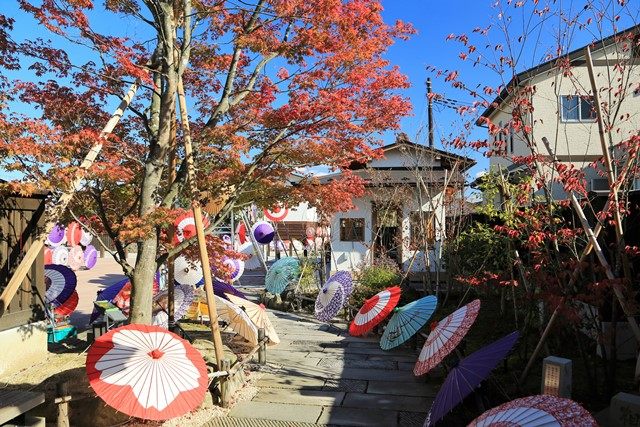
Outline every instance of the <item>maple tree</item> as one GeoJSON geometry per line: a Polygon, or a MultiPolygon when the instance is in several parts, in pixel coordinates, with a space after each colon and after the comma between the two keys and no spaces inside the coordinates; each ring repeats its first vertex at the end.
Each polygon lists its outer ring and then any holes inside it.
{"type": "MultiPolygon", "coordinates": [[[[197,170],[195,183],[201,192],[203,205],[213,200],[220,208],[207,229],[210,233],[231,212],[252,202],[267,208],[278,202],[290,204],[306,201],[326,213],[351,207],[351,196],[363,193],[363,182],[345,172],[343,179],[322,185],[308,172],[293,187],[288,181],[291,173],[322,165],[338,169],[358,158],[375,156],[380,132],[398,127],[399,119],[410,112],[410,104],[397,91],[408,86],[408,79],[382,56],[391,44],[414,33],[411,26],[401,21],[389,26],[382,20],[380,2],[371,0],[258,0],[251,2],[208,0],[109,0],[99,4],[89,0],[19,0],[20,8],[46,30],[51,38],[16,39],[14,26],[27,25],[13,17],[0,15],[0,67],[7,71],[0,78],[0,163],[5,169],[21,171],[23,188],[48,189],[55,195],[67,188],[81,161],[109,116],[109,105],[135,80],[141,86],[125,117],[107,140],[68,210],[96,233],[107,233],[116,245],[114,256],[132,282],[131,321],[150,323],[153,274],[166,259],[195,243],[193,238],[176,245],[167,238],[168,225],[190,205],[191,197],[185,182],[187,173],[176,101],[178,86],[183,83],[189,101],[191,126],[197,170]],[[125,258],[128,245],[136,245],[136,261],[132,264],[125,258]],[[115,24],[101,31],[104,20],[115,24]]],[[[208,239],[214,263],[224,255],[224,247],[217,238],[208,239]]]]}

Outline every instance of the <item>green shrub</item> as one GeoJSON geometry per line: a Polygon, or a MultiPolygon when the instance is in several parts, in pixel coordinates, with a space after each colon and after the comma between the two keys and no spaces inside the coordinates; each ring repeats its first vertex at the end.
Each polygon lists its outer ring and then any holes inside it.
{"type": "Polygon", "coordinates": [[[359,308],[365,300],[371,297],[382,290],[390,286],[399,285],[402,279],[402,274],[396,262],[388,258],[377,258],[372,263],[363,265],[355,275],[356,284],[349,302],[355,307],[359,308]]]}

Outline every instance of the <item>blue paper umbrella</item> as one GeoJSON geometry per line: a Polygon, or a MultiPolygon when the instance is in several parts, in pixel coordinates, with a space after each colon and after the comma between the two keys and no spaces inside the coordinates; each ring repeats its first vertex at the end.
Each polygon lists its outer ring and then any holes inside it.
{"type": "Polygon", "coordinates": [[[388,350],[397,346],[405,342],[421,329],[431,317],[437,306],[437,296],[427,296],[410,303],[402,307],[394,309],[394,315],[390,320],[381,338],[380,345],[382,349],[388,350]]]}
{"type": "Polygon", "coordinates": [[[265,286],[267,291],[274,294],[280,294],[290,285],[296,283],[301,273],[300,263],[298,259],[293,257],[284,257],[274,263],[269,269],[265,278],[265,286]]]}
{"type": "Polygon", "coordinates": [[[77,283],[77,277],[73,270],[63,265],[49,264],[45,266],[44,272],[46,288],[45,301],[48,304],[52,304],[55,308],[61,305],[74,293],[77,283]]]}
{"type": "Polygon", "coordinates": [[[516,331],[478,350],[459,362],[452,368],[435,398],[423,427],[428,427],[434,425],[478,387],[483,380],[488,377],[492,370],[504,359],[514,346],[519,336],[518,332],[516,331]]]}

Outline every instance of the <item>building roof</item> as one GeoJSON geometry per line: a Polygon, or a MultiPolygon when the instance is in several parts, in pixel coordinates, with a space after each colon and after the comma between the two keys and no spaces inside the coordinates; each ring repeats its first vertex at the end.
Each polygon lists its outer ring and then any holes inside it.
{"type": "MultiPolygon", "coordinates": [[[[480,118],[489,118],[508,96],[522,83],[536,76],[554,69],[557,65],[559,60],[566,58],[574,65],[580,65],[580,59],[585,57],[585,45],[566,54],[555,58],[523,71],[514,76],[493,101],[476,122],[478,126],[482,125],[480,118]]],[[[640,33],[640,24],[638,24],[590,44],[594,51],[603,49],[615,43],[622,36],[629,34],[636,34],[640,33]]]]}

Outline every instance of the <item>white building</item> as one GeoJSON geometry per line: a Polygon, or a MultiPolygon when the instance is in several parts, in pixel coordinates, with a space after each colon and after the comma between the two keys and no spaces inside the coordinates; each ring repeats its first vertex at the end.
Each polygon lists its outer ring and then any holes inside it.
{"type": "MultiPolygon", "coordinates": [[[[440,266],[440,247],[445,238],[446,205],[453,193],[464,187],[464,172],[475,164],[473,160],[462,156],[410,142],[405,134],[399,134],[395,143],[382,147],[384,154],[383,158],[370,160],[365,163],[352,164],[351,171],[365,180],[367,184],[365,195],[354,200],[355,209],[335,214],[331,220],[331,271],[354,270],[383,256],[393,259],[406,271],[425,272],[428,266],[433,272],[440,266]]],[[[340,173],[322,177],[326,181],[338,178],[340,173]]]]}
{"type": "MultiPolygon", "coordinates": [[[[583,171],[587,182],[587,191],[600,192],[609,190],[607,179],[590,165],[603,155],[592,100],[592,94],[586,61],[585,46],[568,54],[519,73],[507,84],[502,92],[483,113],[477,124],[487,127],[487,120],[503,130],[490,136],[494,145],[503,147],[502,155],[490,157],[490,169],[515,174],[524,167],[513,160],[515,156],[544,155],[548,160],[539,163],[549,164],[548,152],[542,141],[543,136],[547,139],[559,161],[583,171]],[[523,124],[532,127],[528,142],[512,125],[514,108],[520,108],[523,124]]],[[[609,112],[605,114],[605,122],[613,130],[607,134],[608,143],[613,147],[638,133],[638,115],[640,111],[640,52],[638,46],[640,26],[636,26],[594,43],[591,47],[595,75],[601,103],[607,104],[609,112]]],[[[562,186],[557,183],[552,186],[553,198],[558,199],[567,198],[562,186]]],[[[547,182],[553,181],[553,172],[549,167],[543,167],[547,182]]]]}

